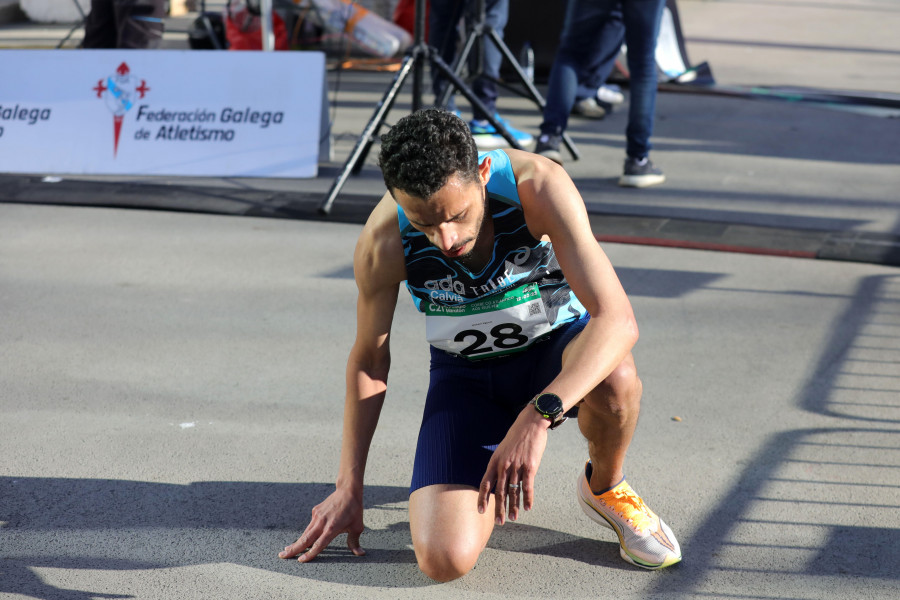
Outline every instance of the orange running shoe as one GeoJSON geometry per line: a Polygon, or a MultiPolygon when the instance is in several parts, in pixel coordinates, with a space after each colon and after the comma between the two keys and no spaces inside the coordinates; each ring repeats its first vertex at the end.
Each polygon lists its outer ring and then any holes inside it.
{"type": "Polygon", "coordinates": [[[614,530],[620,541],[620,556],[631,564],[647,569],[660,569],[679,562],[682,558],[679,544],[671,530],[643,501],[624,480],[612,489],[598,496],[592,493],[589,483],[592,466],[589,460],[583,473],[579,474],[576,491],[579,504],[586,515],[596,522],[614,530]]]}

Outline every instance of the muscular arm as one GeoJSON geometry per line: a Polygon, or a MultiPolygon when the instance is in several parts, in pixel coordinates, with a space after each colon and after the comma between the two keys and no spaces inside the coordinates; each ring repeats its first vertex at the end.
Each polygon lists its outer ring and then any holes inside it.
{"type": "Polygon", "coordinates": [[[348,533],[347,545],[355,555],[365,554],[358,541],[363,529],[363,479],[368,453],[384,400],[390,363],[389,336],[400,283],[405,277],[405,268],[397,223],[396,206],[390,196],[385,196],[371,215],[359,239],[354,255],[354,274],[358,289],[356,338],[349,355],[346,371],[346,389],[341,457],[335,492],[313,509],[311,521],[297,542],[288,546],[278,555],[283,558],[298,556],[301,563],[311,560],[340,533],[348,533]]]}
{"type": "Polygon", "coordinates": [[[337,486],[346,488],[361,495],[364,470],[369,447],[375,430],[385,394],[390,363],[389,336],[400,283],[406,276],[396,217],[396,204],[387,196],[376,208],[359,241],[354,256],[354,273],[358,288],[357,311],[357,335],[349,356],[346,371],[346,390],[342,451],[337,486]]]}
{"type": "Polygon", "coordinates": [[[549,236],[560,265],[572,290],[591,315],[591,320],[580,335],[560,374],[548,385],[548,389],[562,398],[566,409],[571,408],[600,383],[625,359],[637,341],[638,331],[631,305],[609,260],[592,233],[584,203],[574,184],[562,168],[552,162],[528,153],[509,151],[518,184],[518,189],[529,229],[535,237],[549,236]]]}

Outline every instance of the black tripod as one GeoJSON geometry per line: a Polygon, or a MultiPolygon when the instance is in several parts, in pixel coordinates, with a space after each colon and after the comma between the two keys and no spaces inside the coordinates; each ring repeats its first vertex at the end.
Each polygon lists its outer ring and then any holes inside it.
{"type": "MultiPolygon", "coordinates": [[[[470,81],[480,76],[488,76],[483,73],[483,45],[486,38],[492,42],[514,69],[518,79],[528,94],[522,94],[530,97],[542,111],[547,104],[530,79],[522,69],[520,65],[496,30],[486,23],[486,17],[485,0],[477,0],[475,8],[477,20],[472,26],[462,49],[453,66],[454,73],[459,77],[463,70],[469,57],[473,50],[477,52],[477,67],[474,73],[470,73],[470,81]]],[[[580,154],[567,133],[563,132],[562,137],[563,142],[575,160],[580,159],[580,154]]],[[[446,106],[453,89],[448,84],[443,90],[436,103],[441,106],[446,106]]],[[[508,85],[494,79],[495,83],[501,84],[510,89],[508,85]]],[[[508,140],[509,136],[503,135],[508,140]]]]}
{"type": "Polygon", "coordinates": [[[474,107],[487,114],[488,120],[513,148],[522,149],[511,135],[459,77],[424,40],[425,24],[425,0],[416,0],[414,32],[414,43],[408,50],[392,83],[377,106],[375,112],[360,136],[354,148],[318,210],[323,214],[328,214],[333,203],[350,174],[359,172],[375,138],[406,79],[412,71],[413,78],[412,101],[412,112],[422,109],[422,90],[425,61],[430,59],[452,85],[464,95],[474,107]]]}

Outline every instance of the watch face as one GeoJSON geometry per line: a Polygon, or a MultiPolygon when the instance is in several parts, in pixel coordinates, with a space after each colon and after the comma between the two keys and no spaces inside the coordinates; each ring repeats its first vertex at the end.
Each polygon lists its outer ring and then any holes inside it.
{"type": "Polygon", "coordinates": [[[554,394],[542,394],[536,400],[535,405],[539,410],[541,412],[547,415],[555,416],[561,413],[563,408],[562,402],[560,398],[554,394]]]}

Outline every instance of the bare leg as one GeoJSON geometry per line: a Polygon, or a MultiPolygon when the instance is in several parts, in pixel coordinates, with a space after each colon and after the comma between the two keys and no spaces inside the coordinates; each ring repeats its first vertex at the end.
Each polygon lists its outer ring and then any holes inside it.
{"type": "Polygon", "coordinates": [[[429,577],[440,582],[450,581],[468,573],[474,566],[481,552],[485,547],[493,529],[494,521],[493,496],[489,507],[483,515],[477,512],[478,489],[469,486],[444,484],[428,486],[411,493],[409,505],[410,523],[413,544],[419,567],[429,577]]]}
{"type": "MultiPolygon", "coordinates": [[[[637,424],[643,385],[636,372],[633,356],[629,353],[616,369],[602,382],[587,395],[579,405],[578,425],[581,431],[588,441],[588,449],[593,468],[590,485],[594,492],[603,491],[619,483],[623,477],[623,468],[625,457],[637,424]]],[[[579,352],[579,340],[577,336],[568,346],[563,355],[563,365],[571,352],[579,352]]]]}

